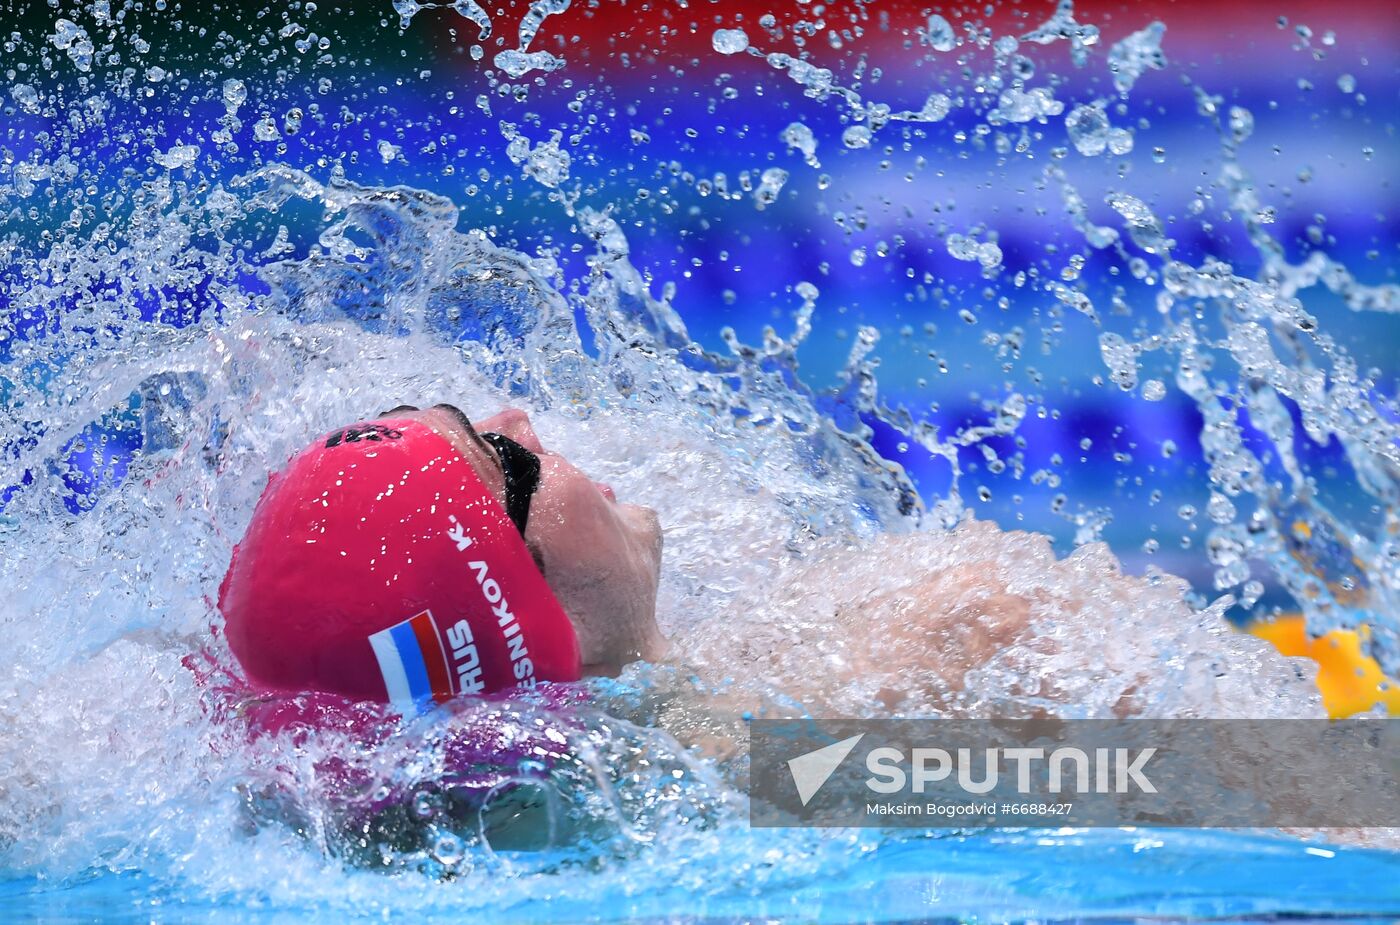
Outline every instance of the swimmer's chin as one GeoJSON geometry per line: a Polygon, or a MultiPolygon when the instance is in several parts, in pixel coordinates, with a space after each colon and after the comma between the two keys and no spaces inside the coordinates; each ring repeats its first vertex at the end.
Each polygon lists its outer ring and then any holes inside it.
{"type": "Polygon", "coordinates": [[[640,648],[627,653],[621,658],[613,660],[602,660],[583,664],[581,669],[582,677],[601,677],[614,678],[620,675],[623,669],[628,665],[639,662],[650,663],[657,663],[665,659],[671,649],[671,643],[657,631],[645,641],[640,648]]]}

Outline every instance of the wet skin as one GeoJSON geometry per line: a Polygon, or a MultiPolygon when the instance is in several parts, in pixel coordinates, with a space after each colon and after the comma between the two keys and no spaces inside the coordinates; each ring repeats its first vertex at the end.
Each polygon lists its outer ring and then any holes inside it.
{"type": "Polygon", "coordinates": [[[611,487],[593,481],[563,457],[542,447],[525,412],[512,408],[475,422],[450,404],[420,410],[396,409],[385,414],[422,421],[452,442],[504,508],[506,504],[506,479],[499,453],[481,434],[503,434],[540,458],[540,479],[529,506],[525,539],[540,560],[547,581],[576,628],[586,674],[612,675],[630,661],[659,659],[667,647],[655,621],[655,608],[663,536],[656,513],[648,507],[618,502],[611,487]]]}

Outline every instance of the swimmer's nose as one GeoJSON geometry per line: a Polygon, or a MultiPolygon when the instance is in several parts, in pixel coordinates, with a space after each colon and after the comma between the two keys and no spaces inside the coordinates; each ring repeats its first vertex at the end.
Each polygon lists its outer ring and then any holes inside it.
{"type": "Polygon", "coordinates": [[[545,452],[531,425],[528,415],[522,410],[509,408],[479,424],[478,430],[484,432],[488,431],[502,434],[534,453],[539,454],[545,452]]]}

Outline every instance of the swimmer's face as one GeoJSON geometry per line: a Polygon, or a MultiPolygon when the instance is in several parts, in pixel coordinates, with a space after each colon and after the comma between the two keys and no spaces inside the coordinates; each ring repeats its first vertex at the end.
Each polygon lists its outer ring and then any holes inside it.
{"type": "Polygon", "coordinates": [[[504,508],[507,503],[506,482],[498,450],[479,435],[500,433],[536,455],[541,463],[538,485],[530,501],[525,540],[542,563],[545,578],[576,628],[585,672],[611,674],[630,661],[659,658],[666,646],[654,619],[662,540],[657,514],[649,508],[618,502],[611,488],[595,482],[561,456],[543,448],[525,412],[510,409],[474,423],[451,405],[439,405],[427,410],[394,410],[392,416],[419,419],[450,439],[504,508]]]}

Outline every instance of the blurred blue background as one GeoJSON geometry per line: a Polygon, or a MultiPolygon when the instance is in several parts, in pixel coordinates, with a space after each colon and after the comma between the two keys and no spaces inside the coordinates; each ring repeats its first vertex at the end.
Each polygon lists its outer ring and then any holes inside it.
{"type": "MultiPolygon", "coordinates": [[[[751,56],[720,57],[709,46],[714,27],[742,25],[768,49],[788,42],[764,36],[810,12],[797,4],[766,28],[751,3],[581,5],[545,22],[537,44],[566,58],[564,70],[507,83],[470,54],[477,28],[451,9],[422,11],[404,29],[388,3],[295,8],[267,32],[274,37],[264,60],[217,61],[217,51],[153,16],[145,29],[169,73],[107,115],[127,136],[95,126],[79,154],[112,184],[150,170],[150,156],[178,144],[199,145],[199,157],[173,175],[193,197],[269,161],[369,185],[404,185],[435,191],[461,207],[463,227],[484,227],[500,245],[557,257],[568,280],[583,277],[590,248],[556,191],[526,179],[506,155],[505,121],[538,144],[559,131],[578,205],[613,210],[655,295],[674,285],[673,303],[697,343],[723,354],[726,326],[754,345],[768,324],[790,335],[800,281],[819,288],[811,336],[799,352],[803,379],[816,390],[835,389],[859,326],[878,328],[880,400],[948,433],[983,422],[1012,390],[1028,395],[1030,411],[1016,434],[986,444],[1019,464],[995,474],[975,449],[964,453],[964,498],[979,517],[1051,534],[1064,550],[1093,522],[1132,572],[1154,563],[1210,593],[1210,567],[1201,550],[1207,489],[1195,407],[1173,389],[1154,403],[1109,383],[1093,323],[1016,278],[1017,273],[1059,276],[1074,253],[1086,257],[1078,272],[1108,331],[1140,332],[1156,290],[1131,277],[1113,252],[1086,249],[1043,170],[1056,163],[1083,193],[1094,221],[1120,227],[1102,192],[1121,188],[1148,202],[1165,221],[1179,260],[1223,259],[1245,276],[1258,272],[1260,257],[1214,187],[1224,155],[1218,119],[1199,110],[1197,89],[1252,112],[1256,127],[1238,157],[1277,219],[1269,228],[1292,262],[1321,248],[1367,283],[1394,282],[1399,231],[1394,184],[1400,25],[1384,5],[1078,4],[1078,21],[1099,23],[1105,38],[1085,68],[1071,66],[1065,43],[1022,47],[1061,101],[1106,97],[1112,122],[1136,133],[1131,154],[1087,160],[1068,146],[1062,117],[1035,125],[1030,157],[1000,156],[970,104],[940,123],[888,125],[867,149],[848,149],[840,140],[850,115],[835,99],[814,100],[782,72],[751,56]],[[1102,55],[1109,44],[1156,19],[1165,21],[1167,68],[1146,73],[1126,100],[1117,96],[1102,55]],[[995,280],[948,254],[947,234],[992,229],[1005,259],[995,280]],[[803,122],[818,140],[815,166],[781,141],[785,126],[803,122]],[[773,166],[790,172],[777,199],[761,209],[751,191],[773,166]],[[331,54],[319,64],[290,46],[311,34],[335,36],[331,54]],[[242,81],[246,98],[231,121],[224,99],[229,78],[242,81]]],[[[893,2],[857,22],[842,48],[809,46],[817,60],[870,99],[917,110],[932,89],[955,95],[975,84],[952,63],[940,70],[926,63],[915,38],[924,10],[893,2]]],[[[54,463],[70,489],[68,509],[81,512],[121,479],[141,443],[139,398],[89,427],[54,463]]],[[[1306,309],[1394,396],[1400,317],[1354,311],[1318,286],[1301,294],[1306,309]]],[[[134,292],[115,279],[91,299],[129,299],[143,317],[182,326],[220,309],[202,284],[134,292]]],[[[876,450],[903,465],[929,503],[949,489],[950,467],[869,414],[876,450]]],[[[1298,445],[1313,471],[1332,474],[1327,501],[1338,514],[1365,520],[1372,501],[1357,490],[1338,445],[1298,445]]],[[[52,157],[55,119],[8,104],[5,143],[17,159],[52,157]]],[[[284,223],[296,258],[314,244],[323,216],[309,207],[250,222],[249,235],[267,245],[284,223]]],[[[982,21],[995,33],[1024,31],[1050,14],[1049,4],[946,13],[982,21]]],[[[0,342],[0,364],[75,304],[57,304],[16,322],[18,337],[0,342]]],[[[35,241],[66,213],[53,195],[6,230],[35,241]]],[[[183,10],[188,28],[261,30],[232,10],[183,10]]],[[[23,281],[10,272],[0,290],[0,311],[23,281]]],[[[864,8],[837,2],[824,12],[831,20],[864,8]]],[[[1172,379],[1146,355],[1143,378],[1172,379]]]]}

